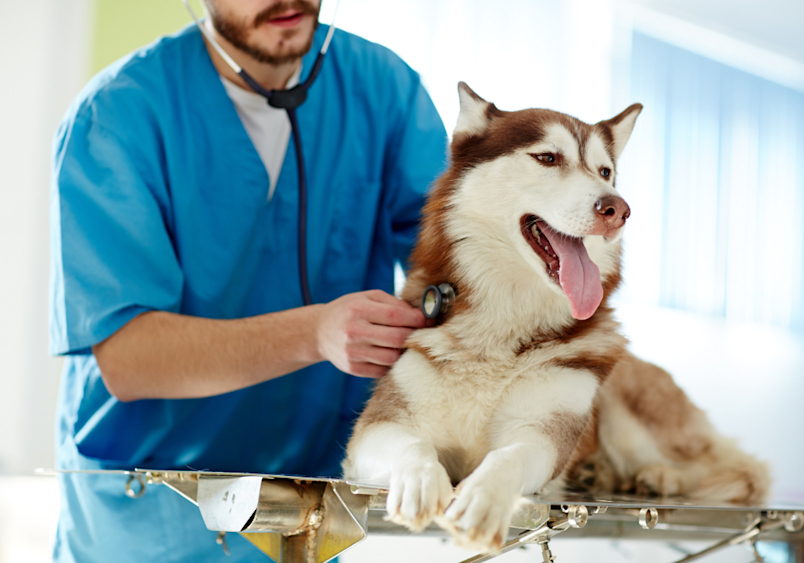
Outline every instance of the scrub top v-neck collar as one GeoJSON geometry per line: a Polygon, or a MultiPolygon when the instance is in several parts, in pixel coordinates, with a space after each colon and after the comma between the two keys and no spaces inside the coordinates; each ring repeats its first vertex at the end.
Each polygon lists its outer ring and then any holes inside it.
{"type": "MultiPolygon", "coordinates": [[[[243,157],[237,162],[240,169],[239,176],[250,178],[249,184],[261,182],[265,189],[265,199],[266,205],[274,202],[276,193],[284,183],[283,178],[289,175],[288,167],[283,164],[274,183],[276,187],[271,189],[271,180],[264,164],[237,112],[235,104],[230,98],[213,63],[202,35],[198,30],[187,31],[195,35],[198,46],[195,50],[195,56],[200,58],[200,64],[190,65],[199,69],[200,75],[194,78],[199,87],[197,88],[199,105],[196,109],[207,116],[212,127],[212,133],[220,137],[215,144],[231,147],[243,157]]],[[[302,59],[299,80],[304,81],[311,68],[329,27],[320,25],[315,34],[313,44],[302,59]]],[[[289,157],[296,157],[292,146],[286,147],[285,160],[289,157]]],[[[296,178],[295,169],[292,176],[296,178]]]]}
{"type": "MultiPolygon", "coordinates": [[[[270,185],[267,199],[270,203],[276,188],[285,157],[292,130],[290,121],[286,111],[269,105],[263,96],[252,91],[241,87],[221,75],[220,78],[229,97],[234,104],[241,121],[249,136],[267,171],[270,185]]],[[[284,88],[288,89],[298,84],[303,65],[299,64],[284,88]]]]}

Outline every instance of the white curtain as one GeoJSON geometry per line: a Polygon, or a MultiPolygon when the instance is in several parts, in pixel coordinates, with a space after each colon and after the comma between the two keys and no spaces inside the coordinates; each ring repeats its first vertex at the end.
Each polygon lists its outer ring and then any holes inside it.
{"type": "Polygon", "coordinates": [[[804,329],[803,279],[804,240],[804,94],[644,35],[633,33],[631,83],[633,97],[645,105],[622,167],[629,187],[626,197],[634,210],[626,244],[628,286],[622,298],[644,304],[661,305],[725,318],[772,324],[783,328],[804,329]]]}
{"type": "Polygon", "coordinates": [[[37,466],[53,466],[54,451],[53,432],[56,393],[61,361],[47,356],[48,334],[47,290],[49,275],[48,248],[48,217],[51,141],[64,112],[87,79],[92,6],[90,0],[41,0],[36,2],[5,2],[0,20],[0,81],[0,248],[0,456],[0,473],[29,473],[37,466]]]}

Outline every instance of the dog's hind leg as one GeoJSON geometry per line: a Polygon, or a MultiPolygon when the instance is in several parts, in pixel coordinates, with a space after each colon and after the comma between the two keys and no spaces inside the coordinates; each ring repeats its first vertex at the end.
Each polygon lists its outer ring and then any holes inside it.
{"type": "Polygon", "coordinates": [[[600,409],[599,439],[603,454],[614,468],[622,489],[633,489],[638,492],[665,496],[680,495],[702,500],[747,503],[761,502],[767,493],[770,479],[766,465],[740,450],[734,442],[721,436],[711,425],[703,412],[692,403],[664,370],[628,354],[615,368],[601,390],[599,401],[600,409]]]}

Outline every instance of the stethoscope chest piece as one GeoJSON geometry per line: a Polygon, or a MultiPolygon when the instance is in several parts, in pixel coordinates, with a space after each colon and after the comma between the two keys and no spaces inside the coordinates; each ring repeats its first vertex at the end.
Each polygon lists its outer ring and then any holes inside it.
{"type": "Polygon", "coordinates": [[[456,294],[452,286],[446,283],[443,283],[437,286],[435,285],[428,286],[424,293],[421,304],[421,309],[425,316],[430,319],[434,319],[440,316],[446,315],[450,310],[455,301],[456,294]]]}

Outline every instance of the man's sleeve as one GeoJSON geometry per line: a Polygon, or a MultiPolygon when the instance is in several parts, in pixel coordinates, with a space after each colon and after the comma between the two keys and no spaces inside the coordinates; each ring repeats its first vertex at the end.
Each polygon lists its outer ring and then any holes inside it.
{"type": "Polygon", "coordinates": [[[92,346],[104,340],[137,315],[148,310],[179,311],[184,277],[169,233],[170,203],[164,179],[160,173],[158,147],[147,139],[127,143],[118,135],[85,117],[80,116],[63,124],[55,138],[50,205],[51,240],[50,325],[50,354],[74,354],[89,353],[92,346]]]}
{"type": "Polygon", "coordinates": [[[394,138],[389,139],[389,158],[390,166],[386,166],[385,183],[392,192],[391,211],[393,220],[394,252],[397,260],[407,269],[409,256],[415,242],[423,204],[432,182],[446,169],[447,151],[447,137],[443,123],[430,97],[422,85],[417,74],[408,68],[409,74],[400,82],[406,86],[399,94],[404,104],[404,112],[394,132],[394,138]]]}

